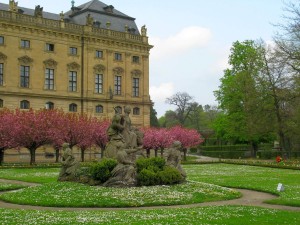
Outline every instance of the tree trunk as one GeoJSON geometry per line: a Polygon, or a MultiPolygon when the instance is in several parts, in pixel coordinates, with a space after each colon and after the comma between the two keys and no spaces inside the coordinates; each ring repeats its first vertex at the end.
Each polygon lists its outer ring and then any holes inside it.
{"type": "Polygon", "coordinates": [[[183,149],[184,157],[184,161],[187,161],[187,148],[185,148],[183,149]]]}
{"type": "Polygon", "coordinates": [[[31,148],[33,149],[29,149],[30,153],[30,165],[34,165],[36,162],[35,160],[36,156],[35,158],[36,148],[31,148]]]}
{"type": "Polygon", "coordinates": [[[155,157],[159,156],[158,155],[158,149],[155,149],[155,157]]]}
{"type": "Polygon", "coordinates": [[[2,165],[4,158],[4,149],[2,149],[4,148],[0,149],[0,165],[2,165]]]}
{"type": "Polygon", "coordinates": [[[58,163],[59,161],[59,148],[57,147],[55,147],[55,153],[56,157],[55,162],[58,163]]]}
{"type": "Polygon", "coordinates": [[[81,149],[81,161],[84,162],[84,157],[85,153],[84,155],[85,149],[81,149]]]}
{"type": "Polygon", "coordinates": [[[251,144],[251,157],[255,158],[256,157],[256,153],[258,149],[258,144],[256,142],[252,141],[250,142],[251,144]]]}
{"type": "Polygon", "coordinates": [[[146,149],[147,158],[150,158],[150,149],[146,149]]]}
{"type": "Polygon", "coordinates": [[[164,148],[161,148],[161,158],[163,158],[164,154],[164,148]]]}
{"type": "Polygon", "coordinates": [[[101,147],[101,158],[105,157],[104,156],[104,151],[105,149],[101,147]]]}

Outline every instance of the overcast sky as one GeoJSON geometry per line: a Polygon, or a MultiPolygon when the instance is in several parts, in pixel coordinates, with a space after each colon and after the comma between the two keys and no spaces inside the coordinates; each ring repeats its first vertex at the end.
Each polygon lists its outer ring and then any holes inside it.
{"type": "MultiPolygon", "coordinates": [[[[105,4],[112,5],[118,10],[136,19],[136,24],[140,27],[145,24],[148,30],[149,41],[154,47],[150,53],[150,95],[159,117],[163,115],[167,109],[174,109],[171,105],[165,104],[165,99],[178,92],[187,92],[200,104],[217,105],[213,93],[220,84],[220,79],[223,75],[223,71],[227,66],[227,61],[232,43],[238,40],[243,41],[249,39],[256,40],[260,38],[267,42],[271,41],[277,29],[273,24],[282,22],[284,1],[280,0],[187,0],[183,1],[175,0],[102,0],[105,4]]],[[[44,7],[44,11],[56,13],[65,12],[71,8],[71,0],[18,0],[20,6],[34,8],[36,4],[44,7]]],[[[75,0],[75,7],[87,2],[89,0],[75,0]]],[[[10,1],[0,0],[3,4],[10,1]]]]}

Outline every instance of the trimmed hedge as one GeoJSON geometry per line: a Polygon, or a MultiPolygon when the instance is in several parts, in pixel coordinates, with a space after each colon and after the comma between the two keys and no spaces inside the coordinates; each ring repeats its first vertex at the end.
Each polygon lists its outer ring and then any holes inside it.
{"type": "Polygon", "coordinates": [[[201,155],[206,156],[217,158],[245,158],[245,155],[246,151],[201,151],[201,155]]]}

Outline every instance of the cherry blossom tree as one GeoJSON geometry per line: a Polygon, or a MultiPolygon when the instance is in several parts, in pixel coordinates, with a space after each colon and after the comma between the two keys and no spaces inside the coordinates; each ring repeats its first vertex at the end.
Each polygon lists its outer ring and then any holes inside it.
{"type": "Polygon", "coordinates": [[[200,134],[194,129],[190,129],[184,128],[180,126],[177,126],[170,128],[169,131],[174,140],[180,141],[182,144],[184,152],[184,160],[186,160],[186,157],[187,149],[191,147],[196,146],[203,142],[204,140],[200,134]]]}
{"type": "Polygon", "coordinates": [[[94,118],[92,121],[92,137],[95,143],[101,150],[101,159],[103,156],[103,152],[104,154],[105,147],[108,141],[108,139],[107,130],[110,125],[111,122],[108,120],[99,121],[98,119],[94,118]]]}
{"type": "Polygon", "coordinates": [[[31,109],[28,111],[17,110],[15,112],[15,122],[13,130],[14,141],[15,141],[18,147],[24,147],[28,149],[30,153],[30,165],[35,164],[35,157],[36,149],[46,144],[51,144],[51,133],[50,131],[53,126],[53,112],[50,110],[46,110],[46,109],[35,111],[31,109]]]}
{"type": "Polygon", "coordinates": [[[3,162],[4,158],[4,151],[10,148],[14,148],[17,147],[17,143],[14,141],[13,134],[14,125],[16,120],[15,119],[14,112],[10,110],[6,109],[2,109],[0,112],[0,166],[3,162]]]}

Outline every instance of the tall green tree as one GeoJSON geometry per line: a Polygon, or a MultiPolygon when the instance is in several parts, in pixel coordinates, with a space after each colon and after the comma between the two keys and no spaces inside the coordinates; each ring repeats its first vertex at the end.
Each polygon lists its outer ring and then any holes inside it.
{"type": "Polygon", "coordinates": [[[160,126],[159,123],[157,116],[157,113],[153,106],[151,106],[150,109],[150,126],[153,127],[158,127],[160,126]]]}
{"type": "Polygon", "coordinates": [[[232,68],[224,70],[224,75],[221,79],[221,85],[219,86],[219,90],[215,91],[215,95],[219,103],[220,108],[225,112],[220,119],[217,120],[218,126],[218,130],[223,132],[218,134],[224,136],[222,137],[232,140],[247,142],[252,145],[252,154],[255,155],[258,143],[272,134],[273,114],[266,115],[266,113],[272,106],[270,101],[267,97],[264,92],[259,86],[257,82],[257,78],[264,66],[263,53],[261,46],[255,42],[250,40],[242,42],[237,41],[233,44],[229,58],[229,63],[232,68]]]}

